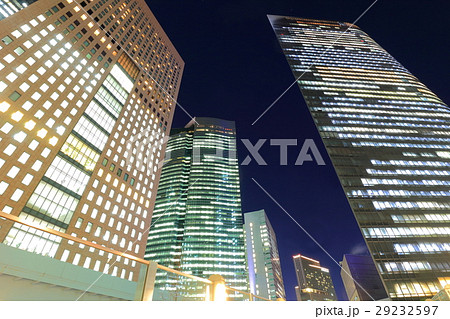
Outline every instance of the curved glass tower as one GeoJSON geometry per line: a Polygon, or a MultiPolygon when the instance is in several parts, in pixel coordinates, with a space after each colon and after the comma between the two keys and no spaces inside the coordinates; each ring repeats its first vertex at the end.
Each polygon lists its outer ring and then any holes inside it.
{"type": "MultiPolygon", "coordinates": [[[[219,274],[225,278],[227,285],[240,290],[247,290],[247,280],[242,216],[241,211],[239,174],[236,153],[236,135],[234,122],[211,118],[196,118],[181,129],[172,129],[170,139],[167,145],[167,159],[163,167],[149,235],[145,258],[186,273],[206,278],[213,274],[219,274]]],[[[178,279],[167,278],[166,274],[158,273],[156,287],[162,290],[175,291],[182,299],[193,300],[204,300],[205,290],[188,281],[180,283],[178,279]]],[[[229,297],[234,299],[242,297],[234,294],[229,297]]]]}
{"type": "Polygon", "coordinates": [[[397,300],[418,300],[431,297],[450,282],[450,168],[450,108],[386,51],[358,27],[342,22],[311,20],[292,17],[269,16],[270,20],[325,145],[390,298],[397,300]]]}

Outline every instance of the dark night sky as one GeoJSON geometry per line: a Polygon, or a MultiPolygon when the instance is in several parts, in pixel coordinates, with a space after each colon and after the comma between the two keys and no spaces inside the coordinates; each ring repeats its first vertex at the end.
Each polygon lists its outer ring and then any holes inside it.
{"type": "MultiPolygon", "coordinates": [[[[294,286],[296,282],[291,255],[301,253],[321,261],[322,266],[329,267],[340,300],[346,300],[338,266],[310,239],[301,230],[251,179],[255,179],[339,262],[345,253],[365,252],[365,244],[336,175],[297,86],[293,87],[264,117],[253,126],[254,120],[292,83],[294,79],[266,16],[270,14],[353,22],[374,0],[282,0],[175,1],[147,0],[151,9],[186,63],[178,101],[192,116],[211,116],[236,121],[239,139],[246,138],[255,143],[258,139],[285,138],[297,139],[302,143],[305,138],[313,138],[326,162],[326,167],[309,162],[302,166],[293,165],[301,147],[290,147],[288,154],[289,166],[279,166],[279,148],[265,144],[260,152],[269,165],[260,167],[253,162],[248,166],[240,166],[243,212],[265,208],[277,235],[287,299],[295,300],[294,286]]],[[[442,99],[448,104],[450,100],[449,85],[450,64],[449,60],[450,36],[447,21],[450,10],[450,0],[380,0],[357,24],[442,99]]],[[[173,127],[184,126],[190,119],[179,107],[176,112],[173,127]]],[[[239,155],[241,162],[248,153],[239,140],[239,155]]]]}

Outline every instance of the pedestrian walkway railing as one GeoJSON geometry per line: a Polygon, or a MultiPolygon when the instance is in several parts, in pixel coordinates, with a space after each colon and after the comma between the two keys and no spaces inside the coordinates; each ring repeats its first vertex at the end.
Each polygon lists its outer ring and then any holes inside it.
{"type": "MultiPolygon", "coordinates": [[[[140,274],[137,279],[133,279],[131,274],[128,280],[133,281],[137,281],[137,292],[135,296],[135,300],[151,301],[164,300],[194,300],[215,301],[226,300],[271,301],[271,300],[254,294],[250,292],[237,289],[227,286],[222,276],[218,275],[212,275],[208,279],[185,273],[133,255],[125,252],[121,252],[90,241],[67,234],[54,229],[48,228],[10,214],[5,213],[0,211],[0,226],[4,223],[12,222],[25,226],[26,229],[33,229],[38,232],[47,234],[47,237],[57,238],[59,243],[65,241],[72,245],[78,244],[80,248],[89,247],[89,251],[99,250],[101,255],[106,254],[110,256],[109,260],[114,260],[113,254],[116,260],[126,259],[133,264],[140,264],[140,274]]],[[[113,262],[110,266],[109,263],[103,272],[115,276],[119,276],[113,262]]],[[[96,284],[95,280],[90,286],[86,287],[86,294],[96,284]]],[[[84,268],[92,268],[90,265],[85,262],[84,268]]],[[[100,277],[102,275],[100,269],[93,269],[98,271],[100,277]]],[[[14,247],[21,248],[20,243],[14,247]]]]}

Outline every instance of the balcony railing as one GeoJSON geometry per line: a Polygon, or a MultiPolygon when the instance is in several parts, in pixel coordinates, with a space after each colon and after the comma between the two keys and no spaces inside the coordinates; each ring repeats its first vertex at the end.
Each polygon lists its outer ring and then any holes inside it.
{"type": "MultiPolygon", "coordinates": [[[[172,275],[172,282],[180,282],[182,278],[194,284],[204,292],[201,296],[196,298],[196,300],[215,301],[226,301],[229,294],[239,294],[244,296],[243,300],[256,301],[256,300],[271,301],[270,299],[255,295],[250,292],[240,290],[227,286],[222,276],[218,275],[213,275],[206,279],[179,271],[159,264],[153,261],[149,261],[127,253],[108,248],[98,244],[52,229],[28,222],[16,216],[5,213],[0,211],[0,219],[8,220],[12,222],[21,224],[39,231],[58,237],[62,240],[67,240],[70,244],[76,243],[82,246],[86,246],[93,250],[97,250],[114,255],[118,258],[125,258],[141,265],[143,272],[139,277],[137,285],[137,291],[135,299],[144,301],[163,300],[186,300],[186,298],[180,297],[165,297],[157,296],[162,294],[154,288],[158,272],[160,276],[164,272],[168,278],[172,275]],[[173,276],[178,279],[173,280],[173,276]]],[[[177,289],[177,284],[172,285],[168,283],[168,287],[171,287],[172,291],[186,297],[190,293],[185,291],[181,293],[177,289]]],[[[95,284],[95,280],[85,291],[85,294],[95,284]]]]}

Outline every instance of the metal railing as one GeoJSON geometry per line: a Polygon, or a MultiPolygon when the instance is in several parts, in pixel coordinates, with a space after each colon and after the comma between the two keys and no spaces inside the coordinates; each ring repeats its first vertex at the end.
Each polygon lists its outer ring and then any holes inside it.
{"type": "Polygon", "coordinates": [[[142,296],[141,300],[146,301],[152,301],[154,297],[156,276],[158,269],[170,273],[197,281],[206,285],[206,292],[205,301],[212,301],[227,300],[227,295],[226,291],[236,292],[248,297],[249,301],[254,301],[257,299],[267,301],[272,301],[272,300],[256,295],[250,292],[240,290],[227,286],[222,276],[218,275],[213,275],[208,279],[185,273],[159,264],[127,253],[118,251],[77,237],[72,236],[62,232],[23,220],[17,216],[8,214],[0,211],[0,218],[24,225],[37,230],[71,241],[121,257],[129,259],[136,262],[147,266],[142,292],[142,296]]]}
{"type": "Polygon", "coordinates": [[[233,287],[229,287],[225,286],[226,290],[237,292],[242,294],[250,296],[249,297],[249,301],[254,301],[254,298],[266,301],[272,301],[272,300],[256,295],[250,292],[247,292],[232,288],[233,287]]]}

